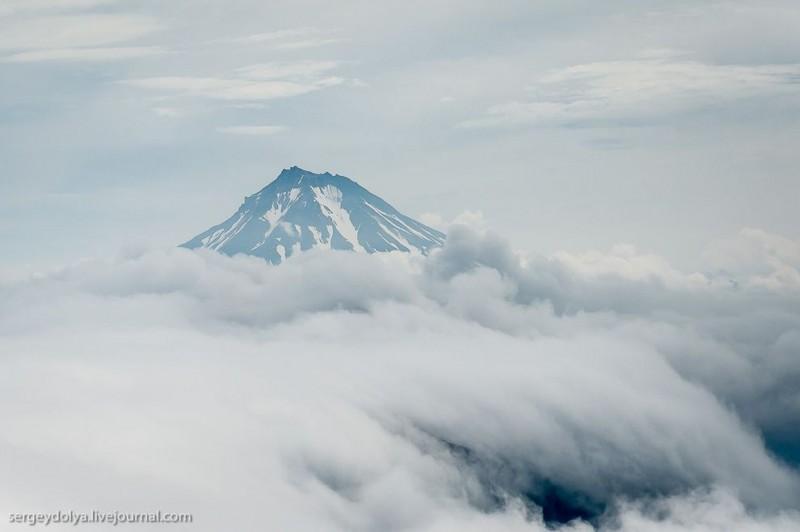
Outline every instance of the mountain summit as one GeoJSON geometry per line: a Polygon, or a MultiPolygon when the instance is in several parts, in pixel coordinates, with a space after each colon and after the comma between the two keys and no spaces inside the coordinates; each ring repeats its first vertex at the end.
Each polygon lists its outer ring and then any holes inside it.
{"type": "Polygon", "coordinates": [[[282,171],[274,181],[255,194],[245,198],[244,202],[230,218],[198,235],[180,246],[192,249],[206,247],[228,255],[240,253],[262,257],[276,264],[297,252],[317,248],[355,251],[369,253],[400,250],[413,253],[426,254],[433,248],[441,246],[446,238],[444,234],[404,215],[389,204],[347,177],[328,173],[318,174],[294,166],[282,171]]]}

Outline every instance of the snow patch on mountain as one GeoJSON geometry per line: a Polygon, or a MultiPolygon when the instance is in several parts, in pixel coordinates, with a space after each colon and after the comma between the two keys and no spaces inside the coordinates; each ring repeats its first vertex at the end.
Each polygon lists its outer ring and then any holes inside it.
{"type": "Polygon", "coordinates": [[[298,252],[317,248],[353,251],[363,253],[398,251],[424,255],[444,243],[446,235],[401,213],[385,201],[347,177],[328,173],[316,174],[295,166],[284,170],[274,181],[252,196],[248,196],[240,207],[230,218],[181,245],[188,248],[208,248],[229,255],[241,253],[263,257],[273,263],[279,263],[298,252]]]}

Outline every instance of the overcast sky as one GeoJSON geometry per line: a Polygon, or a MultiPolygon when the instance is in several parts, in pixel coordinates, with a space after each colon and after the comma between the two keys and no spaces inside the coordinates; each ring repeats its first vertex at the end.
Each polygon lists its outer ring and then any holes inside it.
{"type": "Polygon", "coordinates": [[[466,210],[482,212],[489,227],[507,236],[517,248],[543,253],[600,249],[626,242],[692,268],[709,242],[729,237],[746,227],[800,239],[798,128],[800,103],[800,7],[795,0],[667,1],[458,1],[390,2],[138,0],[1,0],[0,13],[0,259],[5,267],[39,266],[112,253],[132,242],[169,246],[183,241],[232,213],[242,200],[290,165],[348,175],[411,216],[450,220],[466,210]]]}
{"type": "Polygon", "coordinates": [[[796,0],[460,0],[390,1],[152,0],[0,0],[0,411],[0,513],[64,510],[189,511],[197,518],[191,530],[504,531],[795,531],[800,529],[800,154],[800,2],[796,0]],[[174,247],[230,215],[242,201],[292,165],[347,175],[413,217],[444,226],[455,219],[444,247],[427,256],[310,251],[273,267],[258,258],[174,247]]]}

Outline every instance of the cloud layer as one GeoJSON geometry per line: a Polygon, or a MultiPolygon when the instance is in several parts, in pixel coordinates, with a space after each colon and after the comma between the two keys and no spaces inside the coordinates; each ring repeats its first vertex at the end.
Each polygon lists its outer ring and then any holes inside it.
{"type": "MultiPolygon", "coordinates": [[[[498,237],[455,226],[444,249],[428,258],[310,252],[274,268],[256,259],[181,250],[137,252],[106,261],[89,261],[22,281],[0,284],[0,348],[5,355],[0,404],[5,426],[0,441],[3,471],[2,511],[97,508],[194,512],[193,530],[544,530],[546,521],[565,530],[727,530],[747,522],[753,530],[791,530],[800,524],[798,460],[800,316],[797,311],[800,291],[784,270],[796,268],[797,243],[780,240],[782,263],[750,253],[746,264],[727,255],[728,273],[686,274],[632,249],[521,259],[498,237]]],[[[726,249],[748,248],[752,230],[725,244],[726,249]]]]}

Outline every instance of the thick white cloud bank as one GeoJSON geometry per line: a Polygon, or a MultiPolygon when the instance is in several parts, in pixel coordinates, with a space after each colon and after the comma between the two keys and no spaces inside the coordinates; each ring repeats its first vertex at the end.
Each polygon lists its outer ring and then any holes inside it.
{"type": "Polygon", "coordinates": [[[7,280],[0,285],[0,350],[1,354],[0,512],[103,511],[144,512],[158,510],[193,513],[194,524],[170,530],[326,530],[537,531],[549,527],[573,531],[657,531],[797,530],[800,525],[800,320],[799,245],[752,229],[710,251],[715,274],[682,274],[661,259],[622,246],[609,253],[568,254],[520,260],[501,239],[455,226],[444,249],[427,258],[328,252],[304,254],[274,268],[258,259],[176,249],[134,253],[111,260],[87,262],[25,280],[7,280]]]}

